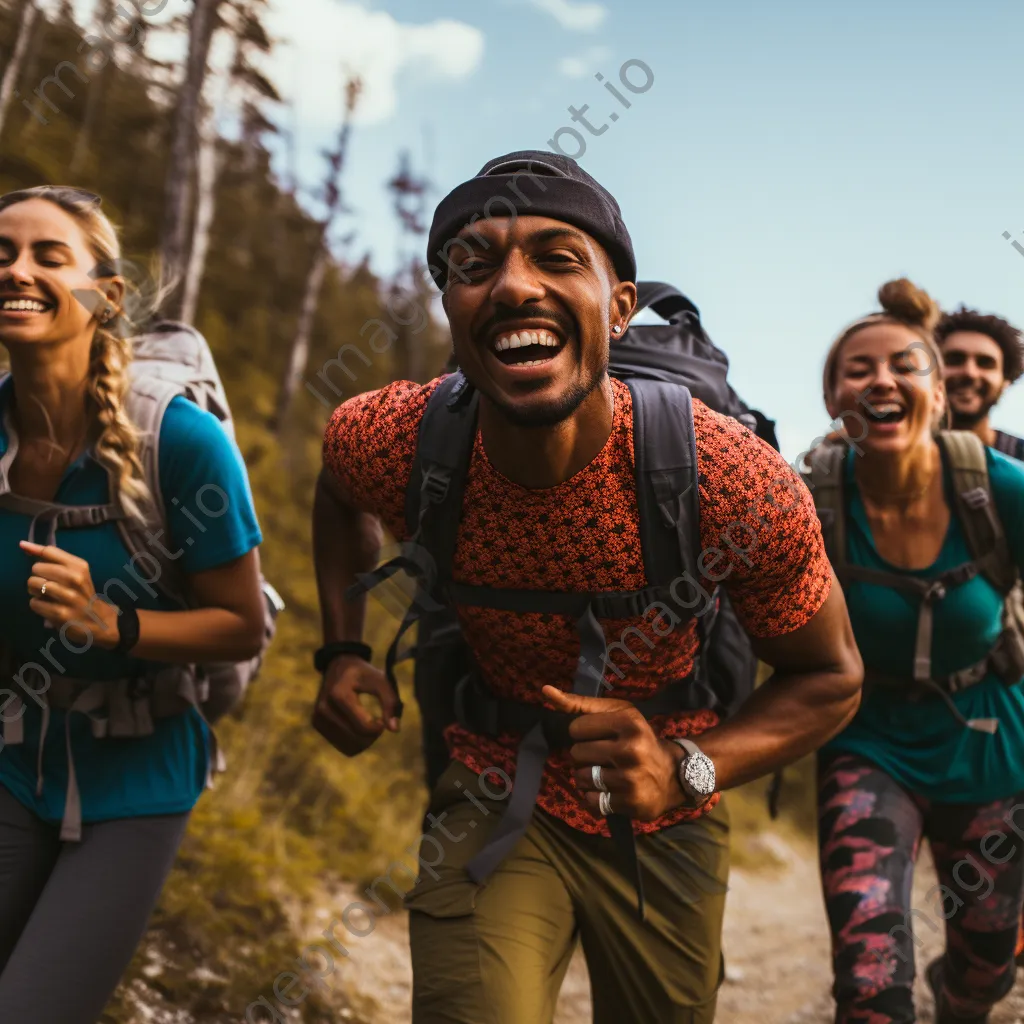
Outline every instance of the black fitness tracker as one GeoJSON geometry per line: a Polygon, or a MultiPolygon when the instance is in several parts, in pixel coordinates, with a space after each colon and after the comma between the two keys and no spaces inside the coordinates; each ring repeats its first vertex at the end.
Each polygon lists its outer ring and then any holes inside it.
{"type": "Polygon", "coordinates": [[[372,660],[372,650],[370,646],[360,641],[336,641],[324,645],[317,650],[314,655],[314,666],[319,673],[323,674],[332,660],[341,655],[355,655],[368,662],[372,660]]]}
{"type": "Polygon", "coordinates": [[[139,640],[140,630],[138,611],[132,604],[124,607],[119,606],[118,625],[119,638],[113,649],[113,653],[127,654],[136,646],[139,640]]]}

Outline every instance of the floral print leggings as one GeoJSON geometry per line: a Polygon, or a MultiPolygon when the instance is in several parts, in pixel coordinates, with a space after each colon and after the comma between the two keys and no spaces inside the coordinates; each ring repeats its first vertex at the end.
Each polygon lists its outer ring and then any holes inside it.
{"type": "Polygon", "coordinates": [[[818,797],[820,863],[827,912],[832,934],[836,1024],[913,1024],[914,951],[926,931],[946,930],[944,997],[951,1012],[966,1018],[982,1016],[1013,987],[1016,969],[1014,960],[1024,887],[1024,794],[987,804],[937,804],[905,790],[881,769],[860,756],[842,753],[819,756],[818,797]],[[939,881],[927,894],[924,909],[912,910],[911,895],[914,864],[924,836],[929,840],[939,881]]]}

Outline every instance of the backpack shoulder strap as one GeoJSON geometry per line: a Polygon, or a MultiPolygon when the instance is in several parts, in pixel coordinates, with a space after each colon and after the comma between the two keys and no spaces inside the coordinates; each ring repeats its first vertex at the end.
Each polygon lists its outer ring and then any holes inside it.
{"type": "MultiPolygon", "coordinates": [[[[7,448],[0,457],[0,494],[9,491],[8,475],[16,453],[16,449],[11,442],[11,419],[9,407],[2,412],[3,423],[7,437],[7,448]]],[[[0,372],[0,388],[5,384],[10,376],[10,372],[0,372]]]]}
{"type": "Polygon", "coordinates": [[[993,447],[1000,452],[1019,461],[1024,461],[1024,439],[1000,430],[995,430],[995,441],[993,447]]]}
{"type": "Polygon", "coordinates": [[[144,554],[156,560],[160,568],[157,586],[179,603],[185,603],[185,596],[181,586],[179,570],[174,560],[166,556],[164,545],[147,543],[150,532],[158,530],[157,540],[161,538],[168,525],[163,495],[161,490],[159,468],[161,426],[168,406],[175,397],[186,394],[184,387],[178,383],[149,375],[133,377],[125,396],[125,411],[139,434],[139,457],[143,470],[144,479],[153,500],[145,510],[146,521],[141,523],[127,516],[118,521],[119,531],[131,557],[144,554]]]}
{"type": "Polygon", "coordinates": [[[820,444],[809,455],[810,473],[807,482],[813,496],[828,556],[838,579],[843,583],[848,577],[848,562],[846,552],[846,519],[843,480],[845,449],[842,445],[820,444]]]}
{"type": "Polygon", "coordinates": [[[1004,528],[999,517],[992,492],[984,443],[971,431],[942,431],[937,435],[940,448],[952,478],[955,512],[966,537],[968,546],[980,572],[1002,593],[1010,592],[1018,577],[1015,562],[1011,556],[1004,528]]]}
{"type": "Polygon", "coordinates": [[[476,431],[479,396],[459,371],[445,378],[430,396],[420,425],[416,450],[406,491],[405,514],[408,533],[413,540],[425,547],[433,562],[437,581],[446,584],[450,580],[463,497],[476,431]]]}
{"type": "Polygon", "coordinates": [[[166,409],[175,397],[186,394],[185,388],[179,383],[151,376],[140,376],[132,379],[125,396],[125,411],[139,434],[139,457],[143,468],[145,481],[160,510],[163,506],[159,475],[159,453],[160,431],[166,409]]]}
{"type": "Polygon", "coordinates": [[[696,444],[690,391],[681,385],[638,378],[627,381],[633,404],[634,457],[642,552],[648,584],[654,586],[667,584],[688,571],[695,582],[699,579],[698,560],[700,548],[699,499],[696,444]]]}

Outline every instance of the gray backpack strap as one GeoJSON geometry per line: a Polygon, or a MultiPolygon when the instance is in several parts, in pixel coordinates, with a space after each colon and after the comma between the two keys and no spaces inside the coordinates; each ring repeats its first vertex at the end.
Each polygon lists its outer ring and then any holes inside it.
{"type": "Polygon", "coordinates": [[[1014,587],[1019,575],[1010,551],[1004,528],[999,518],[991,488],[984,443],[971,431],[943,431],[938,434],[937,440],[953,481],[954,509],[967,540],[968,546],[981,574],[1004,596],[1014,587]]]}
{"type": "Polygon", "coordinates": [[[699,497],[696,446],[690,392],[684,386],[646,379],[631,379],[627,382],[633,401],[634,454],[641,541],[645,572],[649,585],[665,585],[687,572],[695,581],[699,578],[698,558],[701,547],[699,520],[699,497]]]}
{"type": "Polygon", "coordinates": [[[139,376],[133,378],[125,398],[125,411],[139,433],[139,457],[143,470],[143,477],[152,497],[152,503],[145,509],[146,521],[141,523],[124,516],[118,523],[119,532],[131,558],[149,558],[156,562],[159,572],[154,583],[163,593],[182,606],[188,606],[187,596],[176,561],[163,554],[165,545],[150,543],[150,534],[160,541],[167,528],[164,500],[161,490],[159,468],[161,426],[168,406],[174,398],[186,394],[180,383],[155,377],[139,376]]]}
{"type": "Polygon", "coordinates": [[[443,586],[450,582],[464,491],[476,433],[479,396],[460,372],[446,377],[430,396],[420,424],[417,447],[406,492],[406,518],[407,528],[414,542],[418,541],[429,551],[436,569],[436,581],[443,586]]]}
{"type": "Polygon", "coordinates": [[[1009,685],[1015,685],[1024,675],[1024,593],[1018,569],[1009,549],[1007,538],[992,492],[985,449],[979,438],[970,431],[946,431],[939,434],[939,443],[953,479],[956,512],[979,571],[1004,596],[1003,629],[1000,638],[988,657],[988,665],[1009,685]]]}
{"type": "Polygon", "coordinates": [[[477,396],[459,372],[444,378],[429,398],[419,429],[417,447],[406,490],[405,514],[410,540],[401,546],[400,553],[371,572],[360,574],[345,595],[349,601],[368,592],[402,570],[417,582],[416,593],[386,654],[385,672],[397,698],[396,715],[400,718],[403,707],[393,669],[401,658],[399,653],[402,639],[424,610],[441,611],[443,595],[450,580],[463,495],[476,429],[477,396]]]}
{"type": "Polygon", "coordinates": [[[843,585],[849,576],[849,564],[847,556],[845,499],[843,481],[845,449],[842,445],[821,444],[810,453],[810,475],[807,482],[813,496],[827,553],[838,581],[843,585]]]}
{"type": "MultiPolygon", "coordinates": [[[[633,402],[633,444],[641,546],[648,586],[663,587],[679,579],[687,579],[693,588],[701,587],[699,559],[701,549],[698,465],[691,395],[688,389],[678,384],[640,378],[626,380],[633,402]]],[[[693,680],[706,691],[713,707],[719,703],[708,674],[706,652],[715,617],[713,601],[697,621],[700,646],[693,680]]],[[[687,609],[677,606],[685,621],[687,609]]]]}

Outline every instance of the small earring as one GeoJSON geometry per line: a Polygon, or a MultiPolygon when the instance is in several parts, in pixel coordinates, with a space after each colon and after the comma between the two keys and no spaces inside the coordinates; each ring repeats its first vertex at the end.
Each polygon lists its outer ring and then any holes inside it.
{"type": "Polygon", "coordinates": [[[612,327],[612,329],[613,333],[617,334],[621,333],[621,328],[618,324],[612,327]]]}

